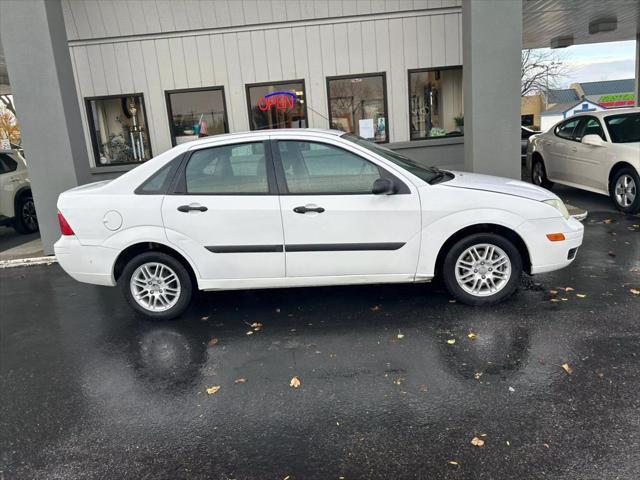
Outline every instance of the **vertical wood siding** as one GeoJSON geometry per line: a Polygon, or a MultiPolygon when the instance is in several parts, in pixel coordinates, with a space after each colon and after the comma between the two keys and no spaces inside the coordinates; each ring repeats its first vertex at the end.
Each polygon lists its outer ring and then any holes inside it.
{"type": "Polygon", "coordinates": [[[95,44],[72,42],[70,48],[88,148],[92,152],[84,103],[86,97],[142,92],[144,97],[153,154],[157,154],[171,148],[165,94],[166,90],[212,86],[224,86],[230,131],[249,130],[245,85],[249,83],[301,79],[305,80],[310,127],[328,128],[326,78],[330,76],[379,72],[386,72],[390,141],[409,141],[408,94],[407,69],[461,65],[462,61],[461,12],[409,11],[460,5],[460,0],[420,0],[398,1],[358,0],[322,0],[312,1],[284,0],[173,1],[157,0],[119,2],[63,0],[69,40],[114,35],[95,44]],[[214,28],[244,23],[256,25],[249,31],[187,32],[193,28],[214,28]],[[300,20],[314,17],[335,17],[335,21],[316,25],[274,24],[267,22],[300,20]],[[174,31],[179,29],[188,31],[183,35],[164,38],[160,35],[127,39],[121,36],[174,31]],[[408,14],[387,18],[357,18],[363,13],[397,12],[406,10],[408,14]]]}

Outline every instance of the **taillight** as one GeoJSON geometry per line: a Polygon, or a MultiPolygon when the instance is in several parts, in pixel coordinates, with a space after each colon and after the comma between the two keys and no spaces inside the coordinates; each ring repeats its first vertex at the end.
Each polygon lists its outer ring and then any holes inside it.
{"type": "Polygon", "coordinates": [[[73,229],[71,227],[67,221],[64,217],[61,212],[58,211],[57,213],[61,234],[66,236],[73,235],[74,235],[73,229]]]}

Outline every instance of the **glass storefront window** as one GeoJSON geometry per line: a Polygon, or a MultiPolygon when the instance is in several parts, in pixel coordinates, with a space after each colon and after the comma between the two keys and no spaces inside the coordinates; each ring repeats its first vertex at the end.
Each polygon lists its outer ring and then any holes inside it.
{"type": "Polygon", "coordinates": [[[127,164],[143,162],[152,157],[147,125],[146,113],[142,94],[87,98],[86,103],[96,166],[106,166],[116,164],[127,164]]]}
{"type": "Polygon", "coordinates": [[[386,78],[384,73],[362,75],[333,77],[327,79],[327,88],[329,100],[329,115],[331,128],[356,134],[363,138],[377,142],[389,142],[386,91],[386,78]]]}
{"type": "Polygon", "coordinates": [[[246,85],[250,126],[250,130],[257,130],[283,128],[304,128],[308,127],[305,91],[305,85],[303,80],[288,81],[263,84],[246,85]]]}
{"type": "Polygon", "coordinates": [[[166,97],[172,141],[173,146],[199,138],[228,132],[226,107],[223,87],[208,87],[205,88],[166,91],[166,97]]]}
{"type": "Polygon", "coordinates": [[[409,71],[409,101],[410,139],[415,140],[448,136],[459,136],[464,134],[463,100],[462,67],[447,68],[409,71]]]}

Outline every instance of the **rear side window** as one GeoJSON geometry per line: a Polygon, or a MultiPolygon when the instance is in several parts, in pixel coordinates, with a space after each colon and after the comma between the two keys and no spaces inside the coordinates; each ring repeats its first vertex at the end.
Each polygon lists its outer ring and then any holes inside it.
{"type": "Polygon", "coordinates": [[[630,114],[624,114],[605,117],[605,120],[613,143],[625,143],[640,142],[640,113],[634,113],[630,114]]]}
{"type": "Polygon", "coordinates": [[[376,165],[353,153],[332,145],[301,141],[278,141],[278,149],[289,193],[294,194],[371,194],[374,182],[382,176],[380,170],[376,165]]]}
{"type": "Polygon", "coordinates": [[[0,156],[0,174],[7,173],[17,170],[17,163],[10,155],[2,153],[0,156]]]}
{"type": "Polygon", "coordinates": [[[254,142],[209,148],[195,151],[190,157],[185,170],[185,176],[186,192],[192,194],[264,194],[269,193],[269,187],[264,144],[260,142],[254,142]]]}
{"type": "Polygon", "coordinates": [[[580,119],[573,119],[566,122],[556,127],[555,132],[556,136],[570,140],[573,139],[573,132],[580,119]]]}
{"type": "Polygon", "coordinates": [[[136,189],[135,193],[140,194],[164,194],[166,193],[173,178],[180,161],[181,156],[171,161],[160,169],[144,182],[141,186],[136,189]]]}

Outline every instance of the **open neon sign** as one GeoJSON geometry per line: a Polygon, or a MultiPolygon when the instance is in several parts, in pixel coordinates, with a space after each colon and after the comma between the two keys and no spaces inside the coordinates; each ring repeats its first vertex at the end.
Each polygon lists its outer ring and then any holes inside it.
{"type": "Polygon", "coordinates": [[[256,105],[262,111],[266,111],[275,107],[278,111],[292,110],[297,100],[296,93],[289,91],[280,91],[278,92],[271,92],[259,98],[256,105]]]}

